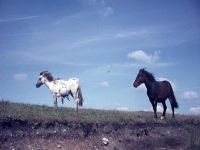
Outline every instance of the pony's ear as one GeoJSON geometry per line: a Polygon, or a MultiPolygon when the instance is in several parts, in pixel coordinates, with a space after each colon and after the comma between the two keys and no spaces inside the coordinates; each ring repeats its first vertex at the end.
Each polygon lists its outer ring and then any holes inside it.
{"type": "Polygon", "coordinates": [[[140,70],[141,72],[146,71],[146,66],[145,68],[141,68],[140,70]]]}
{"type": "Polygon", "coordinates": [[[39,74],[42,75],[43,75],[49,72],[47,71],[43,71],[39,74]]]}

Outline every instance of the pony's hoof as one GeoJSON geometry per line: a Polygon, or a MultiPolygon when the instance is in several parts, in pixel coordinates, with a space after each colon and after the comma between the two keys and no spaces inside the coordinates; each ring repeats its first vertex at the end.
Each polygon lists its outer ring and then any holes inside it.
{"type": "Polygon", "coordinates": [[[164,120],[165,118],[165,116],[161,116],[161,120],[164,120]]]}
{"type": "Polygon", "coordinates": [[[159,119],[157,117],[153,117],[153,120],[157,121],[159,119]]]}

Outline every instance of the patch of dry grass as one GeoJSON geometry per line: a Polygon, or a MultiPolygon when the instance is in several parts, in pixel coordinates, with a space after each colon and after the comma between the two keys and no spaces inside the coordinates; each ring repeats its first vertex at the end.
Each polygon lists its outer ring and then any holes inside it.
{"type": "MultiPolygon", "coordinates": [[[[7,117],[24,120],[36,120],[47,121],[78,122],[99,123],[128,123],[132,122],[143,123],[155,123],[155,120],[152,119],[154,113],[150,112],[145,112],[141,111],[137,112],[129,111],[104,110],[90,109],[80,109],[78,113],[73,109],[71,108],[62,107],[55,109],[57,108],[46,106],[25,104],[15,103],[10,102],[1,100],[0,103],[0,119],[7,118],[7,117]]],[[[191,122],[196,124],[200,123],[200,117],[198,116],[193,116],[179,115],[177,114],[175,120],[171,119],[171,114],[167,114],[167,119],[165,120],[161,120],[159,118],[156,122],[161,124],[178,122],[177,121],[185,123],[191,123],[191,122]]]]}

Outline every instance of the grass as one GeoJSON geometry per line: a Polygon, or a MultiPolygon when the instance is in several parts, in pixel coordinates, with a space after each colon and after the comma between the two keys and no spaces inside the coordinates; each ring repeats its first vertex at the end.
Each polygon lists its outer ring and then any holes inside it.
{"type": "Polygon", "coordinates": [[[191,128],[190,126],[186,125],[185,128],[188,132],[189,134],[188,135],[187,148],[185,149],[199,150],[200,148],[200,131],[195,128],[191,128]]]}
{"type": "MultiPolygon", "coordinates": [[[[25,104],[13,103],[6,101],[0,101],[0,118],[3,119],[8,117],[17,119],[26,120],[31,120],[52,121],[58,121],[79,122],[88,122],[95,123],[118,122],[131,121],[136,119],[139,121],[142,115],[138,112],[126,112],[110,110],[106,110],[86,109],[80,109],[78,113],[73,109],[72,108],[60,107],[56,109],[57,108],[46,106],[25,104]]],[[[147,112],[145,116],[149,116],[151,118],[149,114],[147,112]]]]}
{"type": "MultiPolygon", "coordinates": [[[[0,119],[11,118],[25,120],[30,120],[35,121],[33,120],[44,121],[51,121],[72,122],[77,122],[98,123],[128,123],[132,122],[143,123],[150,123],[155,122],[152,118],[154,113],[150,112],[136,111],[137,112],[125,111],[108,110],[86,109],[80,109],[78,113],[73,109],[64,107],[55,108],[47,106],[35,105],[16,103],[1,100],[0,103],[0,119]]],[[[171,114],[167,114],[167,119],[163,121],[163,120],[158,119],[157,123],[158,122],[163,123],[170,123],[175,122],[177,119],[181,122],[196,123],[200,123],[200,117],[196,116],[176,115],[176,120],[171,119],[171,114]]]]}

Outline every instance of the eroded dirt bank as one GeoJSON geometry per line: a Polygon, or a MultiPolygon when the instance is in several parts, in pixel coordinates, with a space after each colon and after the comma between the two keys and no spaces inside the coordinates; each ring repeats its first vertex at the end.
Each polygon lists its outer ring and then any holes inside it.
{"type": "Polygon", "coordinates": [[[111,150],[150,149],[158,149],[162,150],[167,149],[182,149],[199,148],[198,142],[199,138],[200,125],[198,123],[187,121],[189,122],[180,122],[176,121],[169,123],[164,123],[158,120],[151,123],[132,122],[124,123],[126,122],[116,123],[97,123],[61,122],[55,121],[47,122],[19,120],[10,118],[5,119],[0,121],[0,149],[5,150],[33,150],[52,150],[56,149],[63,150],[82,150],[107,149],[111,150]],[[103,136],[109,140],[109,143],[106,147],[102,142],[103,136]]]}

